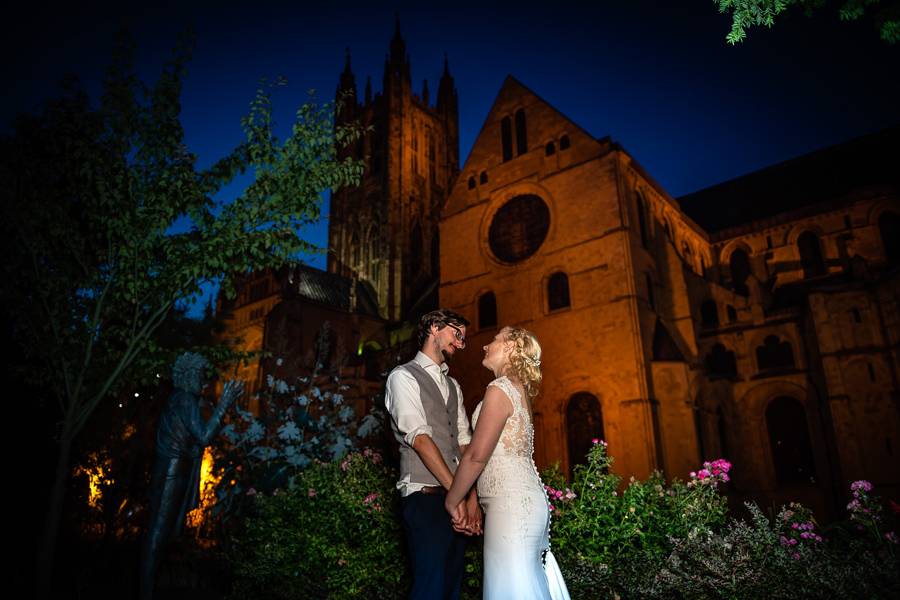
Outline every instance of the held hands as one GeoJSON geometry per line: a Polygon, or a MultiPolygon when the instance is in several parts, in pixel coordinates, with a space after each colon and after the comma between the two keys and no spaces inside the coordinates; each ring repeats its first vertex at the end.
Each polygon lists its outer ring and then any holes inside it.
{"type": "Polygon", "coordinates": [[[451,523],[454,530],[469,536],[482,534],[483,513],[478,503],[476,494],[472,493],[465,499],[457,504],[455,507],[445,502],[445,507],[450,515],[451,519],[451,523]]]}

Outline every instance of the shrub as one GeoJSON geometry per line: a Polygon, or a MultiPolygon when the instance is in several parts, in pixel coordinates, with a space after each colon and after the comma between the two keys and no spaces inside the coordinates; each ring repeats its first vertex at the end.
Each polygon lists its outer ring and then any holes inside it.
{"type": "Polygon", "coordinates": [[[227,554],[235,573],[234,598],[399,598],[404,596],[409,581],[401,525],[397,515],[397,495],[394,489],[395,475],[382,466],[379,453],[367,450],[350,454],[339,461],[314,463],[296,476],[292,490],[279,490],[271,495],[259,493],[251,494],[252,502],[232,538],[227,554]]]}

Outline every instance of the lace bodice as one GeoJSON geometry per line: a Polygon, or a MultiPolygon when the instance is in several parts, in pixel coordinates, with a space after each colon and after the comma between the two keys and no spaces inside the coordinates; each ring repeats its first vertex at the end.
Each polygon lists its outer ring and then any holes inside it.
{"type": "MultiPolygon", "coordinates": [[[[493,380],[489,385],[499,388],[509,400],[513,409],[513,414],[507,419],[497,444],[478,482],[478,491],[480,496],[496,496],[507,490],[519,489],[523,487],[543,489],[533,458],[534,440],[534,429],[529,409],[517,388],[505,375],[493,380]]],[[[478,404],[473,415],[473,424],[476,428],[482,404],[478,404]]]]}

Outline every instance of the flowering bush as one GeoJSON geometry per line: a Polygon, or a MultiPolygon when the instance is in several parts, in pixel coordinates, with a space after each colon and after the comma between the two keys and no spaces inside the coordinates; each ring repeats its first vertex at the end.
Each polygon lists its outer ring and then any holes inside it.
{"type": "Polygon", "coordinates": [[[255,493],[239,527],[233,532],[227,553],[236,578],[232,595],[236,598],[399,598],[405,595],[409,579],[400,521],[397,516],[398,497],[394,489],[395,474],[384,466],[379,453],[371,450],[349,453],[341,461],[315,462],[294,477],[292,489],[278,489],[271,494],[255,493]]]}
{"type": "MultiPolygon", "coordinates": [[[[613,459],[608,456],[606,443],[598,440],[588,455],[586,465],[576,467],[573,490],[557,490],[551,486],[548,492],[555,507],[552,523],[554,553],[576,557],[596,563],[609,563],[626,555],[641,554],[659,555],[668,551],[671,537],[682,537],[690,531],[715,527],[723,522],[726,510],[725,499],[717,492],[717,483],[727,480],[729,465],[725,460],[708,463],[707,473],[696,473],[687,484],[676,480],[668,485],[658,472],[644,481],[631,479],[623,491],[619,492],[621,478],[608,472],[613,459]]],[[[549,480],[555,479],[552,472],[544,475],[549,480]]]]}
{"type": "Polygon", "coordinates": [[[343,392],[347,389],[336,376],[301,377],[290,383],[268,375],[266,388],[260,393],[261,415],[257,416],[248,411],[237,409],[237,417],[226,424],[217,442],[216,463],[223,475],[218,489],[214,514],[228,516],[240,513],[248,491],[270,493],[276,489],[293,490],[298,484],[297,479],[314,461],[327,462],[343,458],[355,442],[374,434],[380,426],[380,416],[372,412],[358,422],[355,410],[345,402],[343,392]]]}

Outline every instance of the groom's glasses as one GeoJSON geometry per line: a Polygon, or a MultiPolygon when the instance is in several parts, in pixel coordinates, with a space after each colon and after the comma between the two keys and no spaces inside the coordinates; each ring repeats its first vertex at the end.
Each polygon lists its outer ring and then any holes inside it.
{"type": "Polygon", "coordinates": [[[456,340],[461,344],[461,348],[465,348],[466,344],[466,340],[460,328],[450,323],[446,323],[446,325],[454,330],[454,335],[456,340]]]}

